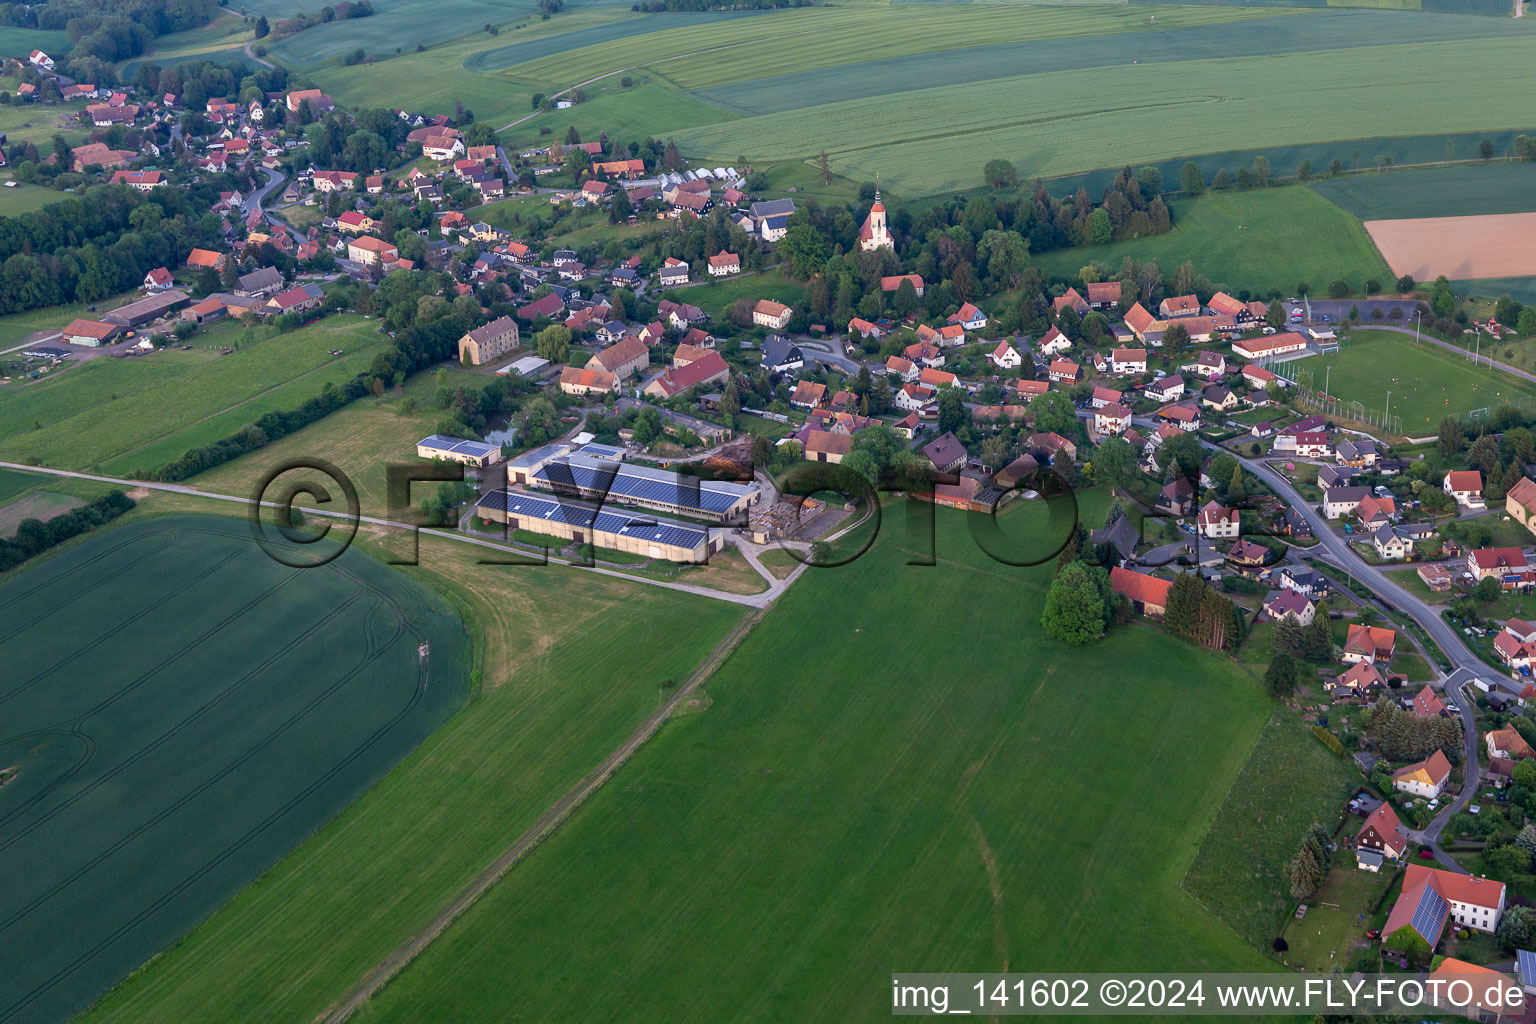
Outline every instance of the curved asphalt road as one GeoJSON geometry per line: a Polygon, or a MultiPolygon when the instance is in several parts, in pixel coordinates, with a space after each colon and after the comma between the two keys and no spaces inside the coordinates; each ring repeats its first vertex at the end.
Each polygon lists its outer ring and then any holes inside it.
{"type": "MultiPolygon", "coordinates": [[[[1350,549],[1345,538],[1335,533],[1320,511],[1308,504],[1285,476],[1262,460],[1243,457],[1227,449],[1221,449],[1237,457],[1244,468],[1258,477],[1304,516],[1330,562],[1349,571],[1379,598],[1412,618],[1435,642],[1455,666],[1443,681],[1444,692],[1459,705],[1463,728],[1463,760],[1465,771],[1475,771],[1478,764],[1478,735],[1471,701],[1463,687],[1489,668],[1466,647],[1460,635],[1442,618],[1437,609],[1415,596],[1350,549]]],[[[1439,847],[1439,840],[1450,817],[1466,808],[1479,788],[1474,777],[1464,780],[1461,792],[1416,838],[1433,853],[1442,866],[1460,873],[1468,873],[1439,847]]],[[[1204,443],[1207,448],[1218,449],[1219,445],[1204,443]]]]}

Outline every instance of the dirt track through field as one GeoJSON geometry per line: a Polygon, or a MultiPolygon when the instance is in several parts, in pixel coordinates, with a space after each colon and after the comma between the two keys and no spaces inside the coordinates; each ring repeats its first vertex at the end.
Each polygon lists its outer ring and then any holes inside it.
{"type": "Polygon", "coordinates": [[[1365,221],[1364,226],[1395,275],[1409,275],[1421,282],[1443,275],[1453,280],[1528,276],[1536,273],[1536,213],[1365,221]]]}
{"type": "Polygon", "coordinates": [[[429,946],[439,935],[560,824],[642,746],[700,685],[704,684],[762,618],[764,611],[757,610],[744,617],[664,704],[651,714],[620,746],[562,796],[495,861],[485,869],[417,935],[413,936],[373,968],[342,1000],[316,1019],[319,1024],[341,1024],[429,946]]]}

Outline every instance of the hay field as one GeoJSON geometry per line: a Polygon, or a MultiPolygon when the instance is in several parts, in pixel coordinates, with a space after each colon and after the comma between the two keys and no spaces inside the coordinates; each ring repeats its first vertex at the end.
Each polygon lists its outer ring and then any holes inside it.
{"type": "Polygon", "coordinates": [[[1536,212],[1489,215],[1366,221],[1364,226],[1396,275],[1411,275],[1417,280],[1431,280],[1442,275],[1454,279],[1517,277],[1536,274],[1536,235],[1536,212]]]}
{"type": "MultiPolygon", "coordinates": [[[[708,683],[709,709],[672,722],[558,833],[497,885],[370,1003],[367,1020],[385,1022],[505,1019],[511,992],[521,1020],[661,1022],[884,1021],[892,1011],[874,982],[909,964],[932,970],[1265,969],[1266,960],[1180,886],[1214,818],[1271,714],[1270,702],[1230,664],[1141,626],[1117,631],[1101,644],[1073,651],[1042,638],[1037,620],[1052,568],[1010,569],[979,552],[961,513],[938,512],[936,567],[912,567],[903,507],[897,505],[871,551],[849,566],[806,573],[708,683]],[[973,645],[912,617],[914,593],[925,608],[966,607],[973,645]],[[1142,664],[1129,700],[1125,663],[1142,664]]],[[[1289,856],[1294,828],[1261,837],[1225,869],[1238,876],[1289,856]]],[[[1004,516],[1010,535],[1044,521],[1040,508],[1022,502],[1004,516]]],[[[1090,494],[1083,515],[1103,516],[1103,498],[1090,494]]],[[[1323,806],[1298,808],[1299,830],[1323,806]]]]}

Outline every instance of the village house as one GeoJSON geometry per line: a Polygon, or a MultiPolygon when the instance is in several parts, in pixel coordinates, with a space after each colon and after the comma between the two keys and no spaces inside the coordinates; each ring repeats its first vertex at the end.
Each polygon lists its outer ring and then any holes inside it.
{"type": "Polygon", "coordinates": [[[1471,509],[1481,509],[1486,507],[1483,497],[1483,482],[1481,472],[1476,470],[1448,471],[1443,482],[1443,490],[1454,498],[1458,504],[1471,509]]]}
{"type": "Polygon", "coordinates": [[[1382,665],[1390,663],[1394,651],[1396,634],[1394,630],[1352,623],[1348,628],[1341,658],[1345,663],[1353,663],[1363,661],[1382,665]]]}
{"type": "Polygon", "coordinates": [[[708,258],[708,271],[711,276],[722,277],[738,273],[741,269],[741,260],[739,255],[721,250],[718,254],[708,258]]]}
{"type": "Polygon", "coordinates": [[[563,393],[580,396],[592,394],[604,394],[615,390],[617,382],[613,374],[603,370],[588,367],[582,368],[567,366],[562,369],[560,380],[560,387],[563,393]]]}
{"type": "Polygon", "coordinates": [[[1438,749],[1426,759],[1407,765],[1393,773],[1393,786],[1398,790],[1412,795],[1435,799],[1439,797],[1451,775],[1451,765],[1443,753],[1438,749]]]}
{"type": "Polygon", "coordinates": [[[1145,374],[1147,370],[1147,352],[1145,348],[1116,348],[1111,351],[1108,367],[1110,373],[1114,375],[1145,374]]]}
{"type": "Polygon", "coordinates": [[[284,281],[281,273],[274,267],[263,267],[238,277],[234,293],[239,296],[250,298],[266,297],[275,294],[283,289],[284,281]]]}
{"type": "Polygon", "coordinates": [[[1473,549],[1468,552],[1466,561],[1467,569],[1477,581],[1490,577],[1500,580],[1501,584],[1511,588],[1531,581],[1532,572],[1523,550],[1515,547],[1473,549]]]}
{"type": "Polygon", "coordinates": [[[1056,359],[1051,362],[1049,369],[1048,376],[1051,383],[1073,385],[1081,378],[1081,367],[1074,361],[1063,359],[1056,359]]]}
{"type": "Polygon", "coordinates": [[[1370,488],[1363,486],[1331,487],[1324,491],[1323,511],[1326,519],[1338,519],[1355,511],[1362,501],[1371,496],[1370,488]]]}
{"type": "Polygon", "coordinates": [[[398,257],[397,246],[370,235],[364,235],[347,241],[346,246],[348,258],[357,263],[367,266],[375,266],[387,262],[394,262],[398,257]]]}
{"type": "Polygon", "coordinates": [[[929,462],[935,472],[949,474],[957,473],[964,468],[967,458],[967,451],[952,432],[947,432],[922,448],[921,453],[929,462]]]}
{"type": "Polygon", "coordinates": [[[165,267],[158,267],[148,272],[143,280],[142,289],[148,293],[155,293],[167,290],[174,286],[173,277],[165,267]]]}
{"type": "MultiPolygon", "coordinates": [[[[771,375],[791,373],[804,367],[804,356],[798,346],[782,336],[772,336],[764,340],[761,352],[760,365],[771,375]]],[[[903,379],[915,379],[917,372],[910,362],[906,365],[911,371],[910,378],[903,373],[903,379]]]]}
{"type": "Polygon", "coordinates": [[[764,299],[759,301],[753,306],[752,313],[753,323],[774,330],[782,330],[786,328],[793,313],[790,307],[773,301],[764,299]]]}
{"type": "Polygon", "coordinates": [[[1213,380],[1224,376],[1227,372],[1227,366],[1224,354],[1210,351],[1202,351],[1193,361],[1186,363],[1180,367],[1181,372],[1189,372],[1206,380],[1213,380]]]}
{"type": "Polygon", "coordinates": [[[900,410],[926,415],[936,396],[935,390],[913,382],[908,382],[893,393],[893,404],[900,410]]]}
{"type": "Polygon", "coordinates": [[[1378,556],[1385,560],[1401,560],[1412,556],[1414,541],[1411,534],[1390,525],[1381,525],[1372,535],[1372,544],[1378,556]]]}
{"type": "Polygon", "coordinates": [[[1485,745],[1489,759],[1505,759],[1515,761],[1536,757],[1536,752],[1514,726],[1507,726],[1487,732],[1485,736],[1485,745]]]}
{"type": "Polygon", "coordinates": [[[1378,668],[1368,662],[1358,662],[1334,679],[1331,684],[1325,684],[1330,693],[1336,698],[1347,696],[1363,699],[1369,701],[1387,689],[1387,681],[1378,668]]]}
{"type": "Polygon", "coordinates": [[[1262,605],[1263,610],[1271,620],[1277,621],[1283,618],[1290,617],[1303,627],[1311,624],[1315,616],[1317,606],[1311,599],[1295,590],[1285,588],[1268,595],[1262,605]]]}
{"type": "Polygon", "coordinates": [[[470,365],[481,365],[488,361],[505,355],[518,349],[520,345],[519,327],[513,318],[503,316],[483,326],[470,331],[460,337],[458,344],[458,355],[461,362],[470,365]]]}
{"type": "Polygon", "coordinates": [[[1213,539],[1238,537],[1240,533],[1239,514],[1238,509],[1224,508],[1213,500],[1203,506],[1197,516],[1197,529],[1202,536],[1213,539]]]}
{"type": "Polygon", "coordinates": [[[1064,354],[1072,349],[1072,342],[1057,328],[1053,326],[1044,334],[1036,346],[1042,355],[1053,356],[1064,354]]]}
{"type": "Polygon", "coordinates": [[[1522,477],[1506,494],[1505,510],[1515,521],[1519,522],[1532,532],[1536,534],[1536,482],[1527,477],[1522,477]]]}
{"type": "Polygon", "coordinates": [[[1124,393],[1120,391],[1100,385],[1096,385],[1091,393],[1089,407],[1097,410],[1111,404],[1123,404],[1124,393]]]}
{"type": "MultiPolygon", "coordinates": [[[[1505,904],[1504,883],[1475,875],[1463,874],[1410,864],[1405,869],[1400,895],[1388,916],[1381,933],[1385,938],[1404,928],[1411,928],[1434,950],[1449,920],[1455,925],[1489,933],[1497,931],[1505,904]]],[[[1397,788],[1422,796],[1437,798],[1450,771],[1450,765],[1443,754],[1437,751],[1425,764],[1438,761],[1430,774],[1441,782],[1437,788],[1421,784],[1421,789],[1408,789],[1395,781],[1397,788]]]]}
{"type": "Polygon", "coordinates": [[[668,368],[651,380],[642,392],[650,397],[671,398],[697,387],[723,382],[729,378],[730,371],[728,365],[718,352],[711,351],[704,357],[685,366],[668,368]]]}
{"type": "Polygon", "coordinates": [[[883,276],[880,281],[880,287],[883,292],[893,293],[898,291],[903,282],[910,282],[913,286],[916,296],[920,298],[924,295],[924,280],[919,274],[906,274],[902,275],[883,276]]]}
{"type": "Polygon", "coordinates": [[[1196,295],[1183,295],[1165,298],[1159,305],[1159,316],[1165,320],[1176,318],[1198,316],[1201,310],[1201,304],[1196,295]]]}
{"type": "Polygon", "coordinates": [[[650,349],[639,337],[630,336],[594,354],[586,364],[587,369],[600,369],[612,374],[616,381],[622,381],[634,374],[648,368],[650,359],[650,349]]]}
{"type": "Polygon", "coordinates": [[[823,383],[804,380],[799,380],[789,398],[789,404],[797,407],[811,409],[819,407],[825,402],[827,395],[827,387],[823,383]]]}
{"type": "Polygon", "coordinates": [[[1416,717],[1443,717],[1450,714],[1444,703],[1431,687],[1425,685],[1414,696],[1411,702],[1412,711],[1416,717]]]}
{"type": "Polygon", "coordinates": [[[1181,376],[1174,375],[1146,384],[1143,388],[1143,395],[1155,402],[1166,402],[1175,401],[1183,396],[1185,389],[1185,382],[1181,376]]]}
{"type": "Polygon", "coordinates": [[[1366,819],[1364,824],[1355,837],[1357,868],[1374,872],[1379,870],[1384,860],[1397,860],[1406,852],[1408,845],[1407,837],[1400,820],[1390,803],[1382,802],[1366,819]]]}
{"type": "Polygon", "coordinates": [[[1201,391],[1201,402],[1202,406],[1223,412],[1232,410],[1238,406],[1240,401],[1238,397],[1230,388],[1220,384],[1212,384],[1201,391]]]}
{"type": "Polygon", "coordinates": [[[1121,300],[1122,288],[1121,282],[1117,281],[1110,282],[1091,282],[1086,285],[1088,303],[1095,310],[1108,310],[1118,305],[1121,300]]]}
{"type": "Polygon", "coordinates": [[[1281,379],[1272,372],[1260,366],[1253,364],[1243,366],[1242,375],[1245,382],[1251,387],[1257,389],[1266,389],[1272,384],[1277,382],[1281,379]]]}
{"type": "Polygon", "coordinates": [[[960,328],[965,332],[972,332],[982,330],[987,326],[988,318],[978,307],[968,301],[961,305],[959,310],[948,318],[947,323],[960,328]]]}
{"type": "Polygon", "coordinates": [[[307,312],[319,307],[324,299],[324,292],[317,283],[302,283],[273,295],[261,309],[262,313],[272,315],[307,312]]]}
{"type": "Polygon", "coordinates": [[[1196,495],[1194,486],[1189,480],[1180,477],[1166,484],[1158,493],[1154,506],[1156,511],[1180,517],[1189,515],[1193,509],[1196,495]]]}
{"type": "Polygon", "coordinates": [[[1494,650],[1501,661],[1513,671],[1530,668],[1536,653],[1536,626],[1526,620],[1511,618],[1504,623],[1493,644],[1494,650]]]}
{"type": "Polygon", "coordinates": [[[1132,416],[1130,409],[1120,404],[1109,404],[1095,410],[1094,417],[1095,431],[1101,435],[1118,435],[1130,428],[1132,416]]]}
{"type": "Polygon", "coordinates": [[[1075,288],[1069,288],[1066,293],[1053,299],[1053,311],[1059,317],[1064,309],[1071,308],[1077,315],[1082,316],[1090,311],[1090,305],[1075,288]]]}
{"type": "Polygon", "coordinates": [[[1000,342],[987,356],[988,361],[995,368],[999,370],[1017,370],[1022,364],[1022,356],[1012,344],[1005,340],[1000,342]]]}

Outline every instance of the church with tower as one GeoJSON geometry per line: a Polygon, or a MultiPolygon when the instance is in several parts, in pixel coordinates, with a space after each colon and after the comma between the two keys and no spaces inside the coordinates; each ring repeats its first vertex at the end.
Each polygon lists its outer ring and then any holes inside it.
{"type": "Polygon", "coordinates": [[[894,250],[894,244],[888,229],[885,208],[881,201],[879,192],[877,187],[875,194],[874,202],[866,219],[860,229],[858,238],[861,250],[870,251],[881,248],[894,250]]]}

